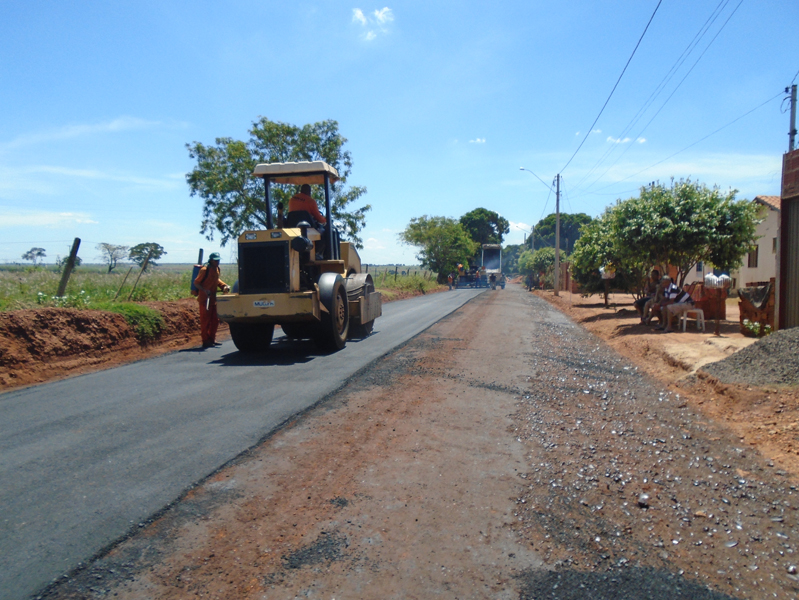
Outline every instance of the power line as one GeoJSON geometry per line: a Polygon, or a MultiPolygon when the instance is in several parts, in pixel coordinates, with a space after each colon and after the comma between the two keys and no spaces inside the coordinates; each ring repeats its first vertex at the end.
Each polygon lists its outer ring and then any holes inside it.
{"type": "MultiPolygon", "coordinates": [[[[730,0],[720,0],[718,5],[706,20],[657,86],[621,133],[618,139],[624,139],[654,101],[662,92],[688,57],[718,18],[730,0]]],[[[613,143],[605,152],[595,164],[577,184],[574,189],[579,188],[591,175],[613,152],[619,146],[613,143]]],[[[618,162],[631,146],[627,146],[621,156],[612,163],[608,169],[618,162]]],[[[636,136],[637,140],[649,124],[636,136]]],[[[601,176],[605,174],[607,170],[601,176]]]]}
{"type": "Polygon", "coordinates": [[[649,20],[636,45],[619,77],[613,87],[608,97],[599,112],[595,120],[590,127],[589,127],[585,136],[572,156],[560,171],[561,175],[568,166],[584,144],[610,100],[617,87],[636,52],[654,17],[658,10],[662,0],[659,0],[649,20]]]}
{"type": "Polygon", "coordinates": [[[726,128],[740,120],[779,97],[785,92],[782,91],[759,105],[719,128],[692,143],[680,150],[653,164],[631,175],[599,189],[602,190],[627,180],[656,166],[694,146],[705,140],[726,128]]]}
{"type": "MultiPolygon", "coordinates": [[[[743,2],[743,0],[740,0],[738,4],[702,52],[688,71],[683,77],[671,93],[656,112],[641,130],[635,138],[638,139],[659,114],[684,82],[723,30],[743,2]]],[[[598,177],[594,181],[591,185],[595,184],[627,153],[632,146],[628,146],[610,166],[598,177]]]]}

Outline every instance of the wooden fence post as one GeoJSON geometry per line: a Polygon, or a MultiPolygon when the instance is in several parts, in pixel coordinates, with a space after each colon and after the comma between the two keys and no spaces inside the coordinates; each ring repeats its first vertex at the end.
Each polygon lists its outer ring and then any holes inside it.
{"type": "Polygon", "coordinates": [[[128,297],[128,301],[130,301],[133,293],[136,288],[141,276],[146,269],[148,265],[150,258],[151,258],[152,250],[150,250],[143,264],[140,272],[138,276],[128,297]]]}
{"type": "Polygon", "coordinates": [[[73,242],[70,252],[70,254],[65,264],[60,283],[56,295],[60,297],[64,296],[71,273],[74,268],[77,255],[81,240],[76,237],[73,242]]]}

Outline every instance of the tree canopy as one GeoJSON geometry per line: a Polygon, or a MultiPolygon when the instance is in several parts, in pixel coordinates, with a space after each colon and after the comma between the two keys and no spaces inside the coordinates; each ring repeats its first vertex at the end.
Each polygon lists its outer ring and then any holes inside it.
{"type": "MultiPolygon", "coordinates": [[[[251,175],[256,164],[265,163],[322,160],[338,170],[340,180],[331,186],[331,207],[333,219],[343,238],[352,241],[358,248],[362,248],[362,240],[358,235],[365,225],[365,213],[372,208],[367,204],[355,209],[348,207],[366,193],[366,187],[346,186],[352,167],[351,153],[343,149],[347,140],[338,132],[338,123],[332,119],[299,127],[261,117],[249,131],[250,139],[246,142],[225,137],[216,139],[215,144],[206,146],[199,142],[186,145],[190,156],[197,163],[187,177],[192,196],[200,196],[204,201],[201,231],[210,241],[218,231],[223,246],[235,239],[246,229],[265,229],[267,221],[264,200],[264,181],[251,175]]],[[[280,201],[287,210],[289,198],[299,190],[297,186],[273,185],[274,211],[280,201]]],[[[320,186],[313,186],[312,194],[323,207],[324,197],[320,186]]]]}
{"type": "Polygon", "coordinates": [[[399,236],[404,243],[418,248],[417,258],[423,266],[438,274],[438,282],[443,283],[446,279],[448,273],[456,270],[459,263],[466,264],[476,253],[479,246],[466,231],[460,222],[446,217],[424,216],[411,219],[410,223],[399,236]]]}
{"type": "Polygon", "coordinates": [[[33,247],[22,255],[22,259],[27,261],[31,261],[35,267],[38,259],[42,259],[46,256],[46,252],[44,248],[37,247],[33,247]]]}
{"type": "Polygon", "coordinates": [[[477,208],[467,213],[460,218],[460,223],[474,241],[481,245],[484,244],[501,244],[503,240],[504,235],[509,232],[509,222],[494,211],[490,211],[484,208],[477,208]]]}
{"type": "Polygon", "coordinates": [[[129,259],[140,267],[142,266],[149,255],[148,268],[150,266],[154,267],[158,266],[155,261],[167,253],[162,246],[156,243],[141,243],[131,248],[128,255],[129,259]]]}
{"type": "Polygon", "coordinates": [[[654,266],[672,266],[678,268],[678,284],[682,286],[688,273],[701,260],[724,270],[734,269],[742,264],[742,258],[756,240],[757,207],[745,200],[735,200],[736,190],[724,192],[690,180],[681,180],[668,187],[659,184],[642,188],[639,196],[622,201],[606,210],[601,217],[585,227],[572,255],[575,280],[584,285],[597,278],[599,267],[612,264],[618,268],[614,287],[632,286],[631,291],[643,285],[648,271],[654,266]]]}
{"type": "Polygon", "coordinates": [[[111,273],[113,269],[117,266],[118,262],[125,259],[128,254],[129,247],[122,245],[116,245],[108,243],[99,243],[96,247],[101,254],[101,258],[108,268],[108,273],[111,273]]]}
{"type": "MultiPolygon", "coordinates": [[[[518,262],[519,273],[525,276],[532,274],[537,275],[542,272],[546,275],[550,275],[554,272],[555,260],[555,249],[550,247],[547,247],[532,251],[526,248],[519,257],[518,262]]],[[[560,260],[565,261],[567,256],[564,250],[560,250],[560,260]]]]}
{"type": "MultiPolygon", "coordinates": [[[[575,243],[579,239],[581,227],[591,222],[591,217],[584,213],[568,214],[570,213],[560,213],[560,226],[561,250],[565,250],[569,254],[573,251],[575,243]]],[[[535,226],[534,248],[537,249],[547,247],[555,248],[556,226],[556,214],[552,213],[538,222],[535,226]]],[[[526,242],[529,242],[529,236],[526,242]]]]}
{"type": "Polygon", "coordinates": [[[507,275],[519,272],[518,262],[521,254],[525,249],[525,247],[522,243],[517,245],[509,245],[503,248],[502,253],[502,272],[507,275]]]}

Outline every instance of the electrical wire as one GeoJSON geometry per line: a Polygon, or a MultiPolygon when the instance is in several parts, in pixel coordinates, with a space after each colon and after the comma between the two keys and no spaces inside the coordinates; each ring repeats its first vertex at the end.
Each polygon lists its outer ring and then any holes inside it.
{"type": "Polygon", "coordinates": [[[698,144],[740,120],[779,97],[785,92],[781,92],[772,97],[728,123],[692,143],[678,151],[655,163],[631,175],[599,189],[600,191],[636,176],[666,161],[698,144]]]}
{"type": "MultiPolygon", "coordinates": [[[[663,91],[671,80],[715,22],[730,0],[721,0],[709,16],[657,86],[621,133],[618,139],[625,139],[634,126],[643,116],[646,111],[663,91]]],[[[576,185],[574,189],[579,190],[581,186],[593,173],[617,148],[619,144],[612,144],[576,185]]],[[[609,168],[616,164],[621,158],[620,156],[609,168]]],[[[622,155],[632,146],[627,146],[622,155]]],[[[634,139],[639,139],[643,131],[634,139]]]]}
{"type": "Polygon", "coordinates": [[[609,102],[628,67],[656,14],[663,0],[658,0],[658,3],[653,12],[648,22],[619,77],[613,87],[609,95],[591,126],[589,127],[585,136],[571,157],[559,172],[561,175],[577,154],[584,144],[603,112],[609,102]]]}
{"type": "MultiPolygon", "coordinates": [[[[726,26],[727,24],[744,1],[741,0],[713,38],[675,88],[648,122],[635,138],[638,139],[659,114],[674,95],[693,70],[697,65],[704,55],[726,26]]],[[[597,180],[600,179],[624,156],[631,146],[628,146],[622,153],[616,161],[610,165],[606,171],[601,174],[597,180]]]]}

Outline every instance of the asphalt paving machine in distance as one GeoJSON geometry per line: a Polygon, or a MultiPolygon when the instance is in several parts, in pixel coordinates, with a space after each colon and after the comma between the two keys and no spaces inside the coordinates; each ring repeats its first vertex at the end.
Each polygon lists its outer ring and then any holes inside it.
{"type": "Polygon", "coordinates": [[[231,293],[217,296],[218,317],[228,324],[234,344],[242,352],[265,351],[271,344],[275,325],[280,325],[286,336],[293,339],[313,339],[323,350],[334,351],[344,348],[347,338],[364,338],[372,332],[374,320],[382,314],[382,295],[376,291],[371,275],[363,272],[359,255],[351,243],[341,241],[333,225],[331,210],[331,184],[338,180],[338,171],[323,161],[258,164],[252,174],[264,180],[267,230],[243,232],[238,240],[238,278],[231,293]],[[271,193],[272,184],[320,186],[324,192],[326,225],[322,228],[308,212],[289,212],[284,221],[282,207],[278,207],[277,228],[273,224],[271,193]]]}

